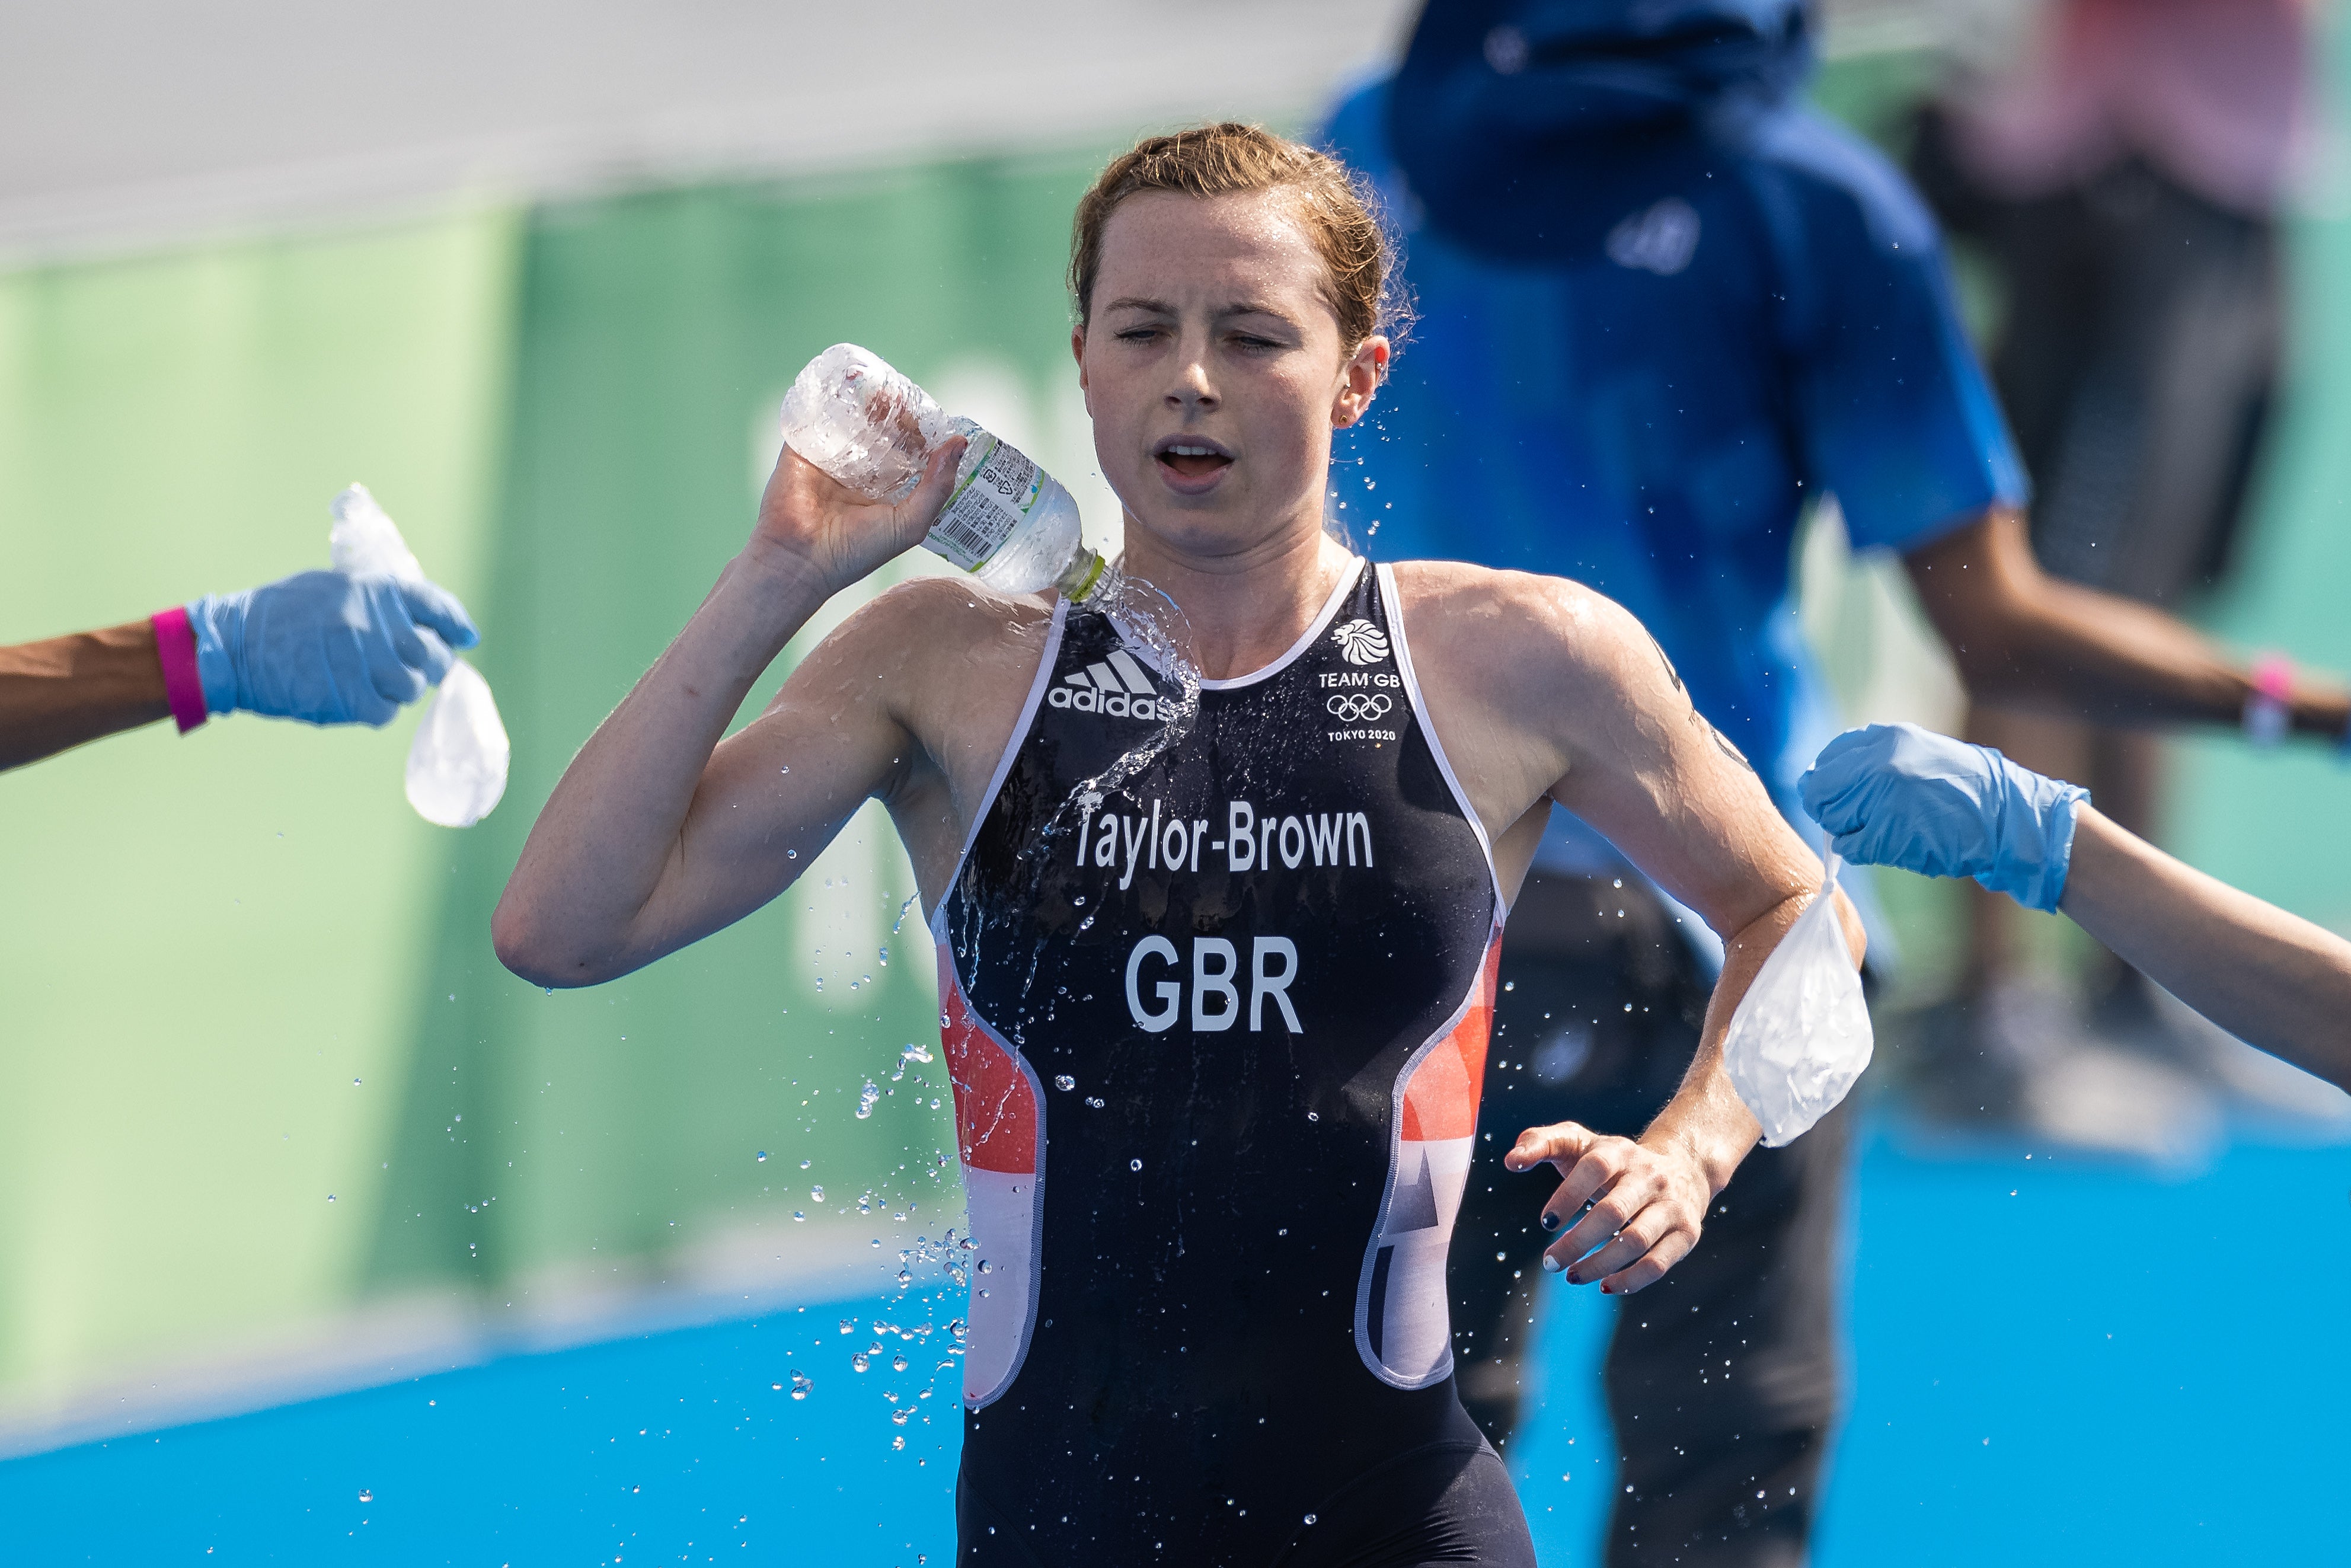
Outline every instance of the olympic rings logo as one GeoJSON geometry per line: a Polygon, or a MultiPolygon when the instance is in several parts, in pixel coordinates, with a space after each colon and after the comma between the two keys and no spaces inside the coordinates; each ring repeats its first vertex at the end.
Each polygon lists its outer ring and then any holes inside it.
{"type": "Polygon", "coordinates": [[[1332,715],[1343,723],[1360,723],[1382,717],[1389,712],[1394,705],[1392,698],[1383,694],[1349,693],[1334,695],[1328,699],[1326,706],[1332,715]]]}

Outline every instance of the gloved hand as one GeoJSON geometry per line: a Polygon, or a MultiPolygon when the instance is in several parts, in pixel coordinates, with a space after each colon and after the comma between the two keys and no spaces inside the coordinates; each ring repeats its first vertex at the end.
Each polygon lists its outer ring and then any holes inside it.
{"type": "Polygon", "coordinates": [[[380,727],[444,676],[455,658],[451,648],[471,648],[480,638],[465,610],[453,595],[428,582],[311,570],[241,593],[206,596],[187,606],[205,706],[213,716],[242,710],[324,726],[357,722],[380,727]]]}
{"type": "Polygon", "coordinates": [[[2085,789],[2026,770],[1991,747],[1970,745],[1906,723],[1849,730],[1830,742],[1797,786],[1806,811],[1832,835],[1832,847],[1853,862],[1896,866],[1931,877],[1965,875],[2033,909],[2054,911],[2063,894],[2074,831],[2074,805],[2090,798],[2085,789]]]}

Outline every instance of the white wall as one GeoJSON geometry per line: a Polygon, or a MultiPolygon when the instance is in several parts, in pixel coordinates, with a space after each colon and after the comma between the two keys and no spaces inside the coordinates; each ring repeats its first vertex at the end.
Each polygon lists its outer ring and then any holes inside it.
{"type": "Polygon", "coordinates": [[[1342,78],[1391,56],[1416,8],[1409,0],[400,0],[399,5],[326,5],[312,0],[79,0],[68,5],[24,0],[0,7],[0,262],[129,248],[213,231],[383,215],[476,193],[489,200],[747,172],[900,161],[910,155],[988,152],[1119,136],[1142,128],[1223,113],[1277,120],[1311,114],[1342,78]]]}

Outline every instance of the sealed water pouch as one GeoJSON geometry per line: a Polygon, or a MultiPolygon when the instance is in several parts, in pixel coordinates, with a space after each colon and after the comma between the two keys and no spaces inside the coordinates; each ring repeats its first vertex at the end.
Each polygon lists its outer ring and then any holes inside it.
{"type": "MultiPolygon", "coordinates": [[[[405,793],[413,809],[427,821],[444,827],[467,828],[487,815],[504,794],[510,763],[510,743],[487,682],[461,658],[455,660],[431,701],[414,735],[405,767],[405,793]]],[[[427,580],[395,525],[363,485],[354,484],[335,497],[329,543],[334,570],[352,575],[383,574],[412,582],[427,580]]],[[[419,637],[434,638],[431,629],[418,627],[419,637]]]]}
{"type": "Polygon", "coordinates": [[[1834,891],[1842,860],[1831,852],[1820,893],[1766,960],[1734,1014],[1725,1043],[1725,1063],[1733,1087],[1761,1124],[1764,1146],[1782,1147],[1804,1133],[1841,1102],[1871,1060],[1875,1040],[1858,974],[1836,913],[1834,891]]]}

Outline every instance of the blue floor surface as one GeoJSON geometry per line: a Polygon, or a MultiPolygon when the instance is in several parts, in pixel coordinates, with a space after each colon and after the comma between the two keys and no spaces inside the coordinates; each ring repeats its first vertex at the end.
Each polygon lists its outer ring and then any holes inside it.
{"type": "MultiPolygon", "coordinates": [[[[1852,1295],[1856,1388],[1818,1544],[1821,1568],[1867,1564],[2351,1563],[2351,1149],[2237,1146],[2207,1173],[2181,1181],[2011,1150],[1917,1158],[1881,1125],[1862,1154],[1852,1295]]],[[[863,1375],[849,1360],[873,1343],[873,1321],[944,1323],[960,1309],[945,1298],[830,1305],[555,1354],[0,1464],[0,1561],[34,1563],[563,1564],[693,1563],[874,1565],[952,1563],[956,1371],[940,1368],[945,1334],[886,1344],[863,1375]],[[794,1368],[815,1380],[805,1401],[789,1396],[794,1368]]],[[[1594,1563],[1611,1460],[1593,1381],[1613,1307],[1562,1287],[1541,1333],[1542,1408],[1511,1457],[1545,1563],[1594,1563]]]]}

